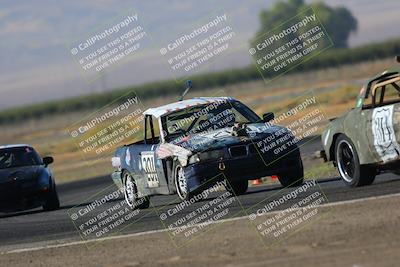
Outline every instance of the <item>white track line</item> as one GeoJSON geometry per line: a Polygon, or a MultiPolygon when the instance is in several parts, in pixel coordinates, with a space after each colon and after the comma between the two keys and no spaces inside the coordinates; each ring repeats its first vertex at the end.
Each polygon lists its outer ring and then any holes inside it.
{"type": "MultiPolygon", "coordinates": [[[[0,254],[8,254],[28,252],[36,251],[40,250],[58,248],[71,246],[78,245],[82,245],[90,243],[99,242],[109,240],[128,238],[146,235],[165,232],[169,231],[174,229],[161,229],[157,230],[153,230],[144,232],[122,235],[106,237],[92,240],[84,241],[78,241],[60,244],[43,246],[28,248],[18,249],[2,252],[0,254]]],[[[382,199],[397,197],[400,197],[400,193],[396,193],[394,194],[386,195],[370,197],[363,198],[350,200],[341,201],[319,205],[318,207],[328,207],[361,202],[366,201],[382,199]]],[[[246,219],[248,220],[250,216],[242,216],[238,217],[220,220],[212,222],[211,224],[214,224],[227,222],[246,219]]],[[[270,215],[275,214],[281,212],[281,210],[269,212],[264,215],[270,215]]],[[[191,227],[197,226],[196,224],[191,227]]]]}

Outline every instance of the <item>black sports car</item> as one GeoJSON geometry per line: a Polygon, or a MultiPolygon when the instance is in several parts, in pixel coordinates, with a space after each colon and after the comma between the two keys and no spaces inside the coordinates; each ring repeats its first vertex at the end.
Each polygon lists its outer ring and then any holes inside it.
{"type": "Polygon", "coordinates": [[[48,157],[40,158],[37,152],[31,147],[27,145],[7,145],[5,146],[0,146],[0,212],[6,212],[30,209],[42,206],[44,210],[54,210],[59,208],[60,204],[54,179],[48,165],[53,162],[53,157],[48,157]]]}

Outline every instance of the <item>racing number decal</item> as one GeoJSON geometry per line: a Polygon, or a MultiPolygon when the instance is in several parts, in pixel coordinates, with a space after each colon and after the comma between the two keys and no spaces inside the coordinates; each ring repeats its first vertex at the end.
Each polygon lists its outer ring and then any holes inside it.
{"type": "Polygon", "coordinates": [[[372,115],[372,130],[374,141],[374,146],[377,152],[383,161],[387,161],[395,159],[400,156],[400,147],[396,140],[396,137],[393,126],[393,105],[385,107],[375,108],[372,115]]]}
{"type": "Polygon", "coordinates": [[[142,167],[144,171],[147,178],[148,187],[152,187],[151,188],[160,186],[159,185],[159,181],[158,176],[156,170],[155,163],[154,152],[142,152],[141,159],[142,167]]]}

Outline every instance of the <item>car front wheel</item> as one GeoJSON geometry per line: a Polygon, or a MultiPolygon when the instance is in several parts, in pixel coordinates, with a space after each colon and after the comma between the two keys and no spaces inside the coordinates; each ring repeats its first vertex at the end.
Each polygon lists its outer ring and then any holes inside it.
{"type": "Polygon", "coordinates": [[[188,200],[189,198],[189,192],[187,182],[187,180],[184,168],[178,163],[175,164],[174,173],[174,181],[176,189],[178,195],[181,200],[188,200]]]}
{"type": "Polygon", "coordinates": [[[335,147],[335,157],[338,170],[342,178],[343,182],[347,185],[351,187],[355,187],[372,184],[374,180],[376,175],[376,171],[374,168],[364,165],[360,165],[359,158],[356,149],[354,145],[350,139],[344,135],[340,135],[337,139],[335,147]]]}
{"type": "Polygon", "coordinates": [[[296,187],[302,185],[304,180],[304,172],[303,165],[301,159],[299,159],[299,163],[298,166],[299,167],[294,170],[286,172],[282,172],[278,174],[278,177],[279,181],[283,187],[296,187]]]}

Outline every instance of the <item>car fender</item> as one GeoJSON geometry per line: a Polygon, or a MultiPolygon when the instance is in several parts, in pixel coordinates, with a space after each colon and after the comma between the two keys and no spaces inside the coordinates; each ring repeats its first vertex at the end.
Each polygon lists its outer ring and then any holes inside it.
{"type": "Polygon", "coordinates": [[[53,185],[53,180],[51,174],[51,172],[47,169],[49,168],[41,167],[38,176],[38,185],[43,188],[44,187],[46,187],[51,188],[53,185]]]}
{"type": "Polygon", "coordinates": [[[352,140],[356,150],[359,158],[360,164],[371,164],[375,162],[365,131],[367,131],[365,122],[367,118],[363,118],[361,113],[362,111],[359,107],[346,113],[342,116],[331,121],[328,126],[325,130],[321,135],[322,143],[326,152],[326,156],[328,161],[334,161],[335,157],[334,155],[336,142],[337,138],[340,134],[343,134],[352,140]]]}
{"type": "Polygon", "coordinates": [[[157,148],[156,152],[157,156],[161,159],[172,158],[177,158],[180,163],[183,166],[187,166],[189,157],[193,154],[192,151],[176,145],[168,143],[163,143],[157,148]]]}
{"type": "Polygon", "coordinates": [[[325,152],[327,161],[333,161],[335,160],[334,151],[335,147],[336,139],[338,135],[344,132],[343,123],[344,118],[343,117],[339,117],[332,120],[328,125],[321,135],[321,139],[325,152]]]}

